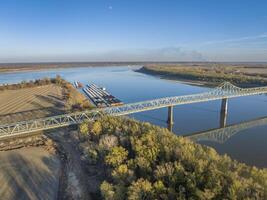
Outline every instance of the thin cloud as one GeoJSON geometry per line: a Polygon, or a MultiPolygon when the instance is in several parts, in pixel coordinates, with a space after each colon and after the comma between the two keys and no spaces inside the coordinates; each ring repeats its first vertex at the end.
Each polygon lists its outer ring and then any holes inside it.
{"type": "Polygon", "coordinates": [[[114,50],[103,52],[93,52],[74,54],[62,54],[32,55],[21,55],[7,58],[0,54],[0,62],[11,62],[9,61],[16,62],[68,62],[75,61],[79,62],[84,61],[84,62],[89,61],[95,62],[96,61],[102,62],[115,61],[113,62],[120,61],[126,61],[124,62],[132,61],[136,62],[141,61],[160,61],[164,62],[187,61],[205,61],[205,59],[200,52],[192,50],[186,50],[182,48],[178,47],[165,47],[167,48],[147,49],[122,49],[114,50]]]}
{"type": "Polygon", "coordinates": [[[223,40],[211,41],[204,42],[199,45],[209,45],[216,44],[231,43],[240,42],[249,40],[253,40],[258,39],[267,38],[267,34],[260,34],[262,35],[251,36],[236,38],[223,40]]]}
{"type": "Polygon", "coordinates": [[[108,60],[117,61],[171,61],[203,61],[205,60],[201,53],[196,51],[190,50],[186,50],[182,48],[178,47],[165,47],[167,48],[149,49],[127,49],[115,50],[94,55],[94,58],[98,60],[102,60],[104,58],[108,60]]]}

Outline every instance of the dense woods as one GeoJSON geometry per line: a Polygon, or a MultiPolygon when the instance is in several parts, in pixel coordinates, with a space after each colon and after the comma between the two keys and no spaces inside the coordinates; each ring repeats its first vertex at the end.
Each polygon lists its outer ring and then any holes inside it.
{"type": "Polygon", "coordinates": [[[100,187],[101,198],[109,200],[116,199],[129,199],[133,200],[144,199],[234,199],[267,199],[267,169],[262,170],[242,164],[230,159],[228,156],[219,156],[214,149],[194,143],[185,138],[177,136],[165,129],[146,123],[140,122],[126,118],[105,116],[94,122],[85,122],[79,127],[80,147],[83,152],[83,156],[87,161],[89,165],[98,165],[104,168],[103,181],[100,187]]]}

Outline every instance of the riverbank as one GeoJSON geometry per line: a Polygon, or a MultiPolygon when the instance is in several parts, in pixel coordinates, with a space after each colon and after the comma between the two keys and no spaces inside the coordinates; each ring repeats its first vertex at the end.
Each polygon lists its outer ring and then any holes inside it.
{"type": "Polygon", "coordinates": [[[72,62],[68,63],[61,62],[57,63],[0,63],[0,73],[5,73],[26,72],[36,71],[49,70],[53,70],[58,69],[56,70],[72,68],[87,67],[110,67],[110,66],[114,67],[119,66],[117,67],[126,66],[138,66],[147,64],[149,63],[143,62],[72,62]]]}
{"type": "Polygon", "coordinates": [[[189,84],[201,84],[209,86],[216,86],[222,82],[227,81],[239,86],[245,87],[262,86],[267,85],[267,66],[228,66],[224,65],[216,66],[193,65],[189,66],[177,65],[148,65],[136,70],[139,72],[156,76],[159,76],[160,78],[180,81],[185,82],[189,82],[189,84]]]}

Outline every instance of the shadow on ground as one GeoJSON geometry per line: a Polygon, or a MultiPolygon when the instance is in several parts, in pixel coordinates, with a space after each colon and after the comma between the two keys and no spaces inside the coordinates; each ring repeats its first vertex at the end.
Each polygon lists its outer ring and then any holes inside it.
{"type": "Polygon", "coordinates": [[[40,147],[30,147],[4,152],[0,152],[0,158],[1,162],[0,167],[0,180],[1,184],[0,191],[0,195],[1,199],[9,200],[10,199],[18,200],[30,199],[34,200],[38,199],[57,199],[57,190],[59,183],[60,161],[56,155],[50,155],[47,151],[40,147]]]}
{"type": "Polygon", "coordinates": [[[64,112],[64,105],[63,101],[59,98],[55,96],[51,95],[45,96],[40,95],[36,95],[37,99],[37,101],[28,102],[31,107],[35,107],[35,109],[7,114],[2,114],[2,116],[0,112],[0,124],[6,124],[15,122],[28,120],[56,115],[63,114],[64,112]],[[43,107],[43,106],[40,102],[44,102],[42,103],[47,104],[49,103],[52,106],[48,107],[43,107]]]}

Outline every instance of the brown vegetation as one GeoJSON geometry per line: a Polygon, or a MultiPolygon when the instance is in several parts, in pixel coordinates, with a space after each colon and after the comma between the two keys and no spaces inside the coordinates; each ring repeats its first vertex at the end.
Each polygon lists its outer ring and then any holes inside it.
{"type": "Polygon", "coordinates": [[[68,111],[72,111],[85,109],[89,109],[93,107],[93,106],[86,97],[82,94],[76,89],[74,88],[72,84],[63,80],[61,84],[60,85],[62,86],[64,93],[65,105],[65,109],[68,111]]]}
{"type": "Polygon", "coordinates": [[[155,75],[159,75],[165,78],[181,80],[198,81],[203,83],[208,84],[216,85],[224,81],[228,81],[232,83],[237,85],[250,86],[267,85],[267,66],[263,65],[256,66],[252,65],[247,66],[245,65],[216,64],[207,63],[205,64],[197,64],[191,65],[187,64],[159,65],[161,64],[155,65],[148,65],[137,71],[141,72],[155,75]]]}
{"type": "Polygon", "coordinates": [[[55,63],[0,63],[0,73],[3,72],[8,72],[27,71],[32,71],[48,69],[68,68],[81,67],[89,67],[87,66],[93,67],[97,66],[95,67],[102,66],[100,67],[111,66],[118,66],[137,65],[144,64],[146,63],[134,62],[76,62],[70,63],[59,62],[55,63]]]}
{"type": "Polygon", "coordinates": [[[30,88],[38,86],[42,86],[51,84],[56,83],[56,79],[53,79],[46,78],[42,79],[38,79],[34,81],[27,81],[29,82],[23,81],[19,83],[13,84],[6,84],[0,85],[0,91],[9,90],[15,90],[25,88],[30,88]]]}

